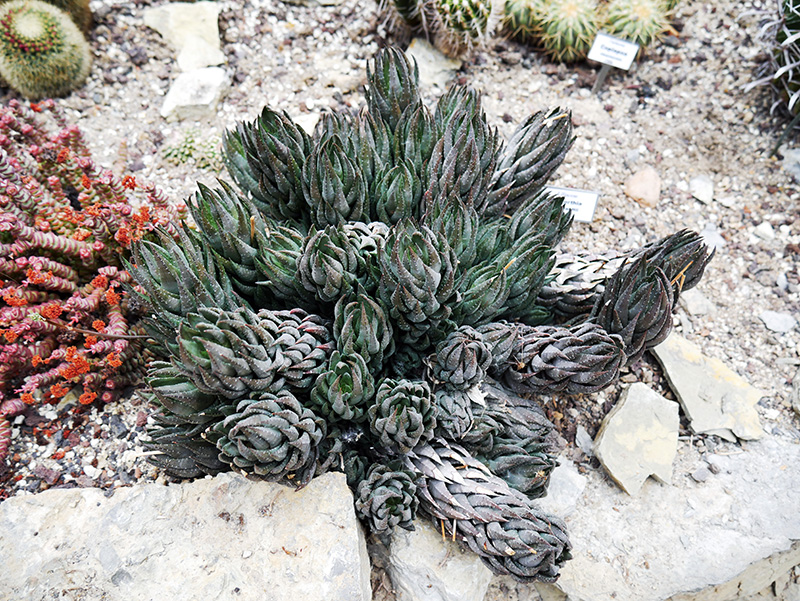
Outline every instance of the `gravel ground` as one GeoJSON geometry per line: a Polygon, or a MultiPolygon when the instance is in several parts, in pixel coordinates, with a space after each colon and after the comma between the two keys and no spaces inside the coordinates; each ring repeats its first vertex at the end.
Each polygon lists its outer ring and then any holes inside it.
{"type": "MultiPolygon", "coordinates": [[[[501,40],[468,59],[456,78],[481,90],[490,121],[507,136],[530,112],[556,105],[572,109],[578,139],[552,184],[600,191],[601,199],[592,224],[576,223],[563,246],[570,251],[632,248],[684,228],[716,232],[724,240],[698,289],[715,305],[708,315],[691,316],[680,308],[675,318],[677,330],[767,393],[758,408],[765,429],[774,435],[800,438],[797,416],[791,411],[792,381],[800,365],[798,328],[783,334],[771,332],[758,317],[765,310],[788,312],[800,318],[798,190],[777,159],[767,157],[781,129],[768,113],[770,99],[764,90],[743,91],[759,61],[755,17],[746,15],[759,4],[726,0],[709,3],[684,1],[676,12],[675,32],[655,47],[628,73],[612,72],[598,94],[591,93],[598,67],[554,65],[527,47],[501,40]],[[653,166],[661,177],[661,197],[656,207],[641,206],[623,194],[625,180],[644,166],[653,166]],[[688,182],[697,175],[708,175],[715,183],[715,201],[705,205],[690,197],[688,182]]],[[[192,131],[207,141],[243,119],[253,119],[267,103],[301,120],[311,120],[321,109],[355,107],[362,102],[366,62],[380,46],[392,42],[373,3],[347,0],[335,7],[305,7],[264,0],[243,3],[221,0],[220,32],[233,83],[214,120],[169,125],[158,115],[165,94],[178,74],[174,51],[142,23],[142,12],[151,2],[92,1],[96,24],[91,35],[96,60],[85,88],[59,101],[82,128],[100,163],[157,183],[177,202],[192,194],[199,180],[212,185],[219,172],[192,162],[173,164],[164,152],[192,131]]],[[[140,440],[150,409],[133,394],[107,407],[39,408],[15,419],[10,459],[0,470],[0,499],[54,487],[93,486],[106,489],[165,478],[146,462],[140,440]]],[[[578,422],[593,435],[600,419],[618,398],[619,385],[589,398],[546,399],[548,413],[561,427],[572,457],[586,469],[599,469],[571,445],[578,422]]],[[[670,397],[658,364],[648,356],[623,374],[622,382],[644,381],[670,397]]],[[[697,454],[722,443],[713,437],[688,437],[697,454]]]]}

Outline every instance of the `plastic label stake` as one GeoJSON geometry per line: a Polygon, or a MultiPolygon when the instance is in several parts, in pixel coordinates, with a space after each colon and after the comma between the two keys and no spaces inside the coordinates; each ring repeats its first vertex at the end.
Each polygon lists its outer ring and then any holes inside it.
{"type": "Polygon", "coordinates": [[[599,90],[612,67],[628,71],[639,51],[640,45],[599,31],[586,58],[599,62],[603,65],[592,90],[594,94],[599,90]]]}
{"type": "Polygon", "coordinates": [[[553,186],[546,186],[545,190],[556,196],[564,197],[564,208],[572,212],[575,221],[584,222],[591,222],[600,196],[599,192],[578,189],[557,187],[553,186]]]}

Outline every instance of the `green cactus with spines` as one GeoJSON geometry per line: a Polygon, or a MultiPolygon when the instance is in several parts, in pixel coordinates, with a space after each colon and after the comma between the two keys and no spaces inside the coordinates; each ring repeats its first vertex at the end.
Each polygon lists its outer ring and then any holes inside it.
{"type": "Polygon", "coordinates": [[[458,56],[464,54],[473,48],[482,45],[493,36],[496,29],[502,18],[504,6],[502,0],[433,0],[426,3],[436,34],[434,41],[436,46],[446,54],[452,56],[458,56]]]}
{"type": "Polygon", "coordinates": [[[604,8],[604,31],[642,46],[648,46],[667,30],[669,23],[667,15],[669,11],[668,5],[673,3],[662,0],[611,0],[604,8]]]}
{"type": "Polygon", "coordinates": [[[601,19],[598,3],[594,0],[552,0],[541,5],[541,10],[538,14],[541,30],[540,39],[546,53],[558,62],[574,62],[585,58],[601,25],[601,19]]]}
{"type": "Polygon", "coordinates": [[[542,9],[543,0],[507,0],[505,6],[505,13],[503,21],[503,27],[505,32],[511,37],[519,40],[524,43],[533,43],[541,33],[541,27],[537,15],[542,9]]]}
{"type": "Polygon", "coordinates": [[[68,14],[53,5],[37,0],[16,0],[0,5],[0,75],[10,87],[27,97],[36,99],[51,96],[61,96],[73,90],[82,84],[88,74],[91,63],[91,51],[83,35],[68,14]]]}

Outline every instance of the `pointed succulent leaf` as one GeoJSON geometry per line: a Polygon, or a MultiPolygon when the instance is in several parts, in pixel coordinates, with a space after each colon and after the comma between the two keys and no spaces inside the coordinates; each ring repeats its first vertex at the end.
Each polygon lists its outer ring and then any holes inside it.
{"type": "Polygon", "coordinates": [[[384,121],[389,131],[394,132],[396,125],[407,106],[418,103],[420,97],[418,87],[419,76],[416,61],[408,58],[404,52],[396,48],[389,47],[379,51],[372,62],[367,64],[367,75],[368,85],[366,93],[367,105],[373,116],[384,121]]]}
{"type": "Polygon", "coordinates": [[[404,464],[419,475],[417,497],[420,502],[418,511],[443,527],[446,533],[477,554],[493,572],[513,575],[516,579],[526,581],[542,580],[550,583],[557,579],[560,567],[569,559],[571,546],[567,537],[565,524],[557,517],[545,514],[536,508],[530,499],[490,472],[488,468],[474,458],[461,446],[435,438],[430,444],[421,445],[404,457],[404,464]]]}
{"type": "Polygon", "coordinates": [[[305,290],[315,295],[318,300],[324,303],[333,303],[354,291],[358,278],[363,276],[366,271],[365,261],[351,241],[342,224],[337,226],[329,226],[318,232],[312,227],[297,261],[297,276],[305,290]]]}
{"type": "Polygon", "coordinates": [[[450,333],[445,339],[437,345],[433,366],[433,375],[436,381],[443,383],[456,389],[465,391],[478,384],[482,381],[492,361],[491,349],[486,345],[480,332],[469,326],[461,326],[455,331],[450,333]]]}
{"type": "Polygon", "coordinates": [[[449,302],[455,293],[454,282],[457,257],[446,241],[440,239],[427,227],[417,225],[409,220],[404,220],[391,227],[384,246],[379,249],[378,260],[383,274],[379,288],[381,300],[399,329],[407,333],[411,342],[420,339],[428,330],[448,317],[450,310],[449,302]]]}
{"type": "Polygon", "coordinates": [[[237,130],[238,137],[246,154],[252,178],[258,181],[261,194],[254,197],[254,201],[259,210],[272,217],[289,219],[301,222],[307,221],[307,208],[303,198],[302,175],[304,164],[311,151],[311,142],[309,137],[285,112],[279,113],[266,106],[259,117],[251,123],[241,123],[237,130]]]}
{"type": "Polygon", "coordinates": [[[395,527],[400,527],[410,531],[414,529],[413,523],[418,503],[413,473],[406,470],[396,469],[380,463],[371,465],[366,476],[357,486],[355,505],[359,517],[368,522],[373,532],[386,532],[395,527]]]}
{"type": "Polygon", "coordinates": [[[403,162],[380,174],[375,190],[374,209],[376,219],[390,225],[393,225],[404,219],[417,216],[419,205],[422,195],[421,183],[412,170],[413,166],[407,162],[403,162]]]}
{"type": "Polygon", "coordinates": [[[365,360],[373,373],[379,373],[385,361],[394,352],[394,343],[392,326],[386,313],[379,303],[362,292],[352,302],[343,296],[335,306],[333,332],[339,351],[345,355],[358,354],[365,360]]]}
{"type": "Polygon", "coordinates": [[[375,392],[374,379],[363,357],[356,353],[342,354],[335,350],[331,355],[327,370],[319,375],[310,393],[310,401],[318,412],[332,422],[346,421],[358,423],[366,420],[366,409],[375,392]]]}
{"type": "Polygon", "coordinates": [[[227,469],[227,464],[218,458],[219,453],[215,445],[205,440],[204,435],[209,424],[186,424],[157,414],[153,417],[154,423],[147,431],[148,438],[142,446],[152,454],[147,457],[149,462],[172,476],[180,478],[196,478],[208,475],[215,475],[227,469]]]}
{"type": "Polygon", "coordinates": [[[622,338],[628,365],[637,361],[644,352],[665,340],[671,330],[674,292],[670,281],[662,269],[656,264],[651,263],[645,255],[624,265],[607,283],[602,295],[597,300],[592,312],[590,319],[610,334],[617,334],[622,338]]]}
{"type": "Polygon", "coordinates": [[[616,379],[626,359],[622,340],[619,336],[611,335],[595,324],[585,323],[571,328],[557,326],[521,327],[521,333],[507,362],[493,372],[498,378],[501,374],[506,385],[518,392],[548,394],[563,392],[567,394],[592,393],[606,387],[616,379]]]}
{"type": "Polygon", "coordinates": [[[574,141],[570,112],[555,108],[548,112],[540,111],[529,117],[516,130],[497,164],[492,180],[485,215],[494,216],[513,211],[525,201],[539,192],[562,161],[574,141]]]}
{"type": "Polygon", "coordinates": [[[315,147],[308,158],[303,169],[304,192],[310,211],[312,223],[322,230],[329,225],[336,225],[349,221],[369,221],[365,182],[360,168],[356,162],[348,156],[339,136],[334,134],[315,147]]]}
{"type": "Polygon", "coordinates": [[[326,422],[307,409],[289,392],[283,391],[277,394],[265,393],[255,398],[242,399],[234,412],[214,427],[215,443],[220,452],[220,460],[269,480],[280,481],[301,487],[306,485],[314,475],[320,445],[326,434],[326,422]]]}
{"type": "Polygon", "coordinates": [[[419,443],[429,440],[433,435],[433,431],[436,425],[436,409],[429,386],[425,381],[397,380],[385,378],[378,384],[375,400],[368,410],[368,416],[371,430],[383,447],[402,453],[406,453],[419,443]]]}

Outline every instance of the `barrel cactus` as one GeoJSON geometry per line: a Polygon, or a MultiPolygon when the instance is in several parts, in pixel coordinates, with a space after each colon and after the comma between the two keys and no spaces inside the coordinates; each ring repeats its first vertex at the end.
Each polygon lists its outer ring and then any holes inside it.
{"type": "Polygon", "coordinates": [[[89,46],[80,30],[67,13],[53,5],[39,0],[15,0],[0,5],[0,76],[15,90],[27,97],[35,99],[66,94],[81,85],[88,74],[91,63],[91,54],[89,46]]]}
{"type": "Polygon", "coordinates": [[[402,52],[389,47],[369,64],[367,106],[353,113],[331,114],[308,136],[285,115],[266,108],[254,122],[243,123],[225,136],[226,163],[241,192],[225,186],[215,192],[203,188],[190,202],[198,229],[175,228],[176,235],[137,245],[131,270],[151,311],[150,330],[164,360],[151,365],[146,396],[159,407],[150,430],[151,461],[177,477],[194,477],[232,468],[299,487],[324,470],[341,469],[355,492],[358,515],[375,531],[412,527],[414,516],[426,517],[479,556],[493,571],[523,580],[554,580],[571,552],[563,521],[538,510],[533,499],[543,495],[556,461],[554,428],[531,396],[596,392],[614,381],[622,367],[665,338],[679,293],[697,283],[710,257],[698,234],[681,232],[638,250],[607,257],[560,255],[556,248],[572,224],[563,199],[544,188],[574,140],[569,112],[558,108],[537,113],[523,123],[505,147],[483,111],[479,93],[461,85],[450,89],[431,110],[420,101],[417,68],[402,52]]]}

